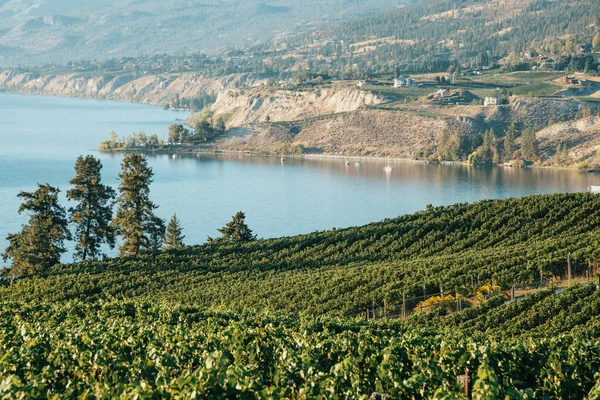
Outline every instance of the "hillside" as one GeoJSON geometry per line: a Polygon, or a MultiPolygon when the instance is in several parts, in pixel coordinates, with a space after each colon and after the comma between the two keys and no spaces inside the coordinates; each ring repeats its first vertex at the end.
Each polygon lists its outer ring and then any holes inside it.
{"type": "MultiPolygon", "coordinates": [[[[236,150],[272,153],[285,148],[293,149],[302,146],[305,152],[357,156],[378,156],[451,161],[466,161],[482,142],[483,134],[493,128],[497,139],[496,147],[502,152],[502,139],[512,123],[520,131],[528,128],[547,129],[539,132],[540,165],[554,162],[557,145],[564,144],[573,151],[567,165],[594,158],[598,145],[598,135],[595,129],[587,129],[585,135],[573,136],[572,126],[587,126],[585,122],[575,121],[586,109],[593,115],[598,114],[598,104],[584,102],[575,98],[511,96],[504,105],[495,108],[472,104],[456,105],[437,104],[421,96],[408,102],[391,98],[374,90],[363,90],[378,97],[360,96],[361,91],[344,91],[316,90],[296,93],[287,91],[283,99],[275,92],[261,90],[259,95],[253,94],[240,95],[234,91],[220,97],[212,109],[216,116],[222,116],[232,130],[213,144],[212,148],[223,150],[236,150]],[[450,154],[441,152],[440,147],[449,135],[464,144],[464,154],[450,154]],[[553,140],[546,140],[548,131],[553,131],[553,140]],[[327,100],[326,104],[318,101],[321,95],[327,100]]],[[[403,96],[404,89],[386,89],[388,94],[403,96]]],[[[587,118],[593,128],[595,119],[587,118]]]]}
{"type": "MultiPolygon", "coordinates": [[[[299,47],[298,57],[309,57],[313,71],[343,70],[350,62],[357,71],[375,73],[396,68],[405,73],[428,72],[441,72],[458,65],[474,67],[483,66],[495,61],[515,68],[534,60],[524,57],[525,53],[536,54],[542,58],[556,55],[556,61],[567,52],[573,53],[574,47],[583,44],[591,44],[599,25],[597,17],[600,12],[600,5],[594,0],[573,1],[551,0],[429,0],[370,17],[358,19],[342,24],[334,24],[323,29],[318,29],[297,39],[293,47],[299,47]],[[340,41],[344,41],[344,45],[336,46],[340,41]]],[[[563,62],[569,63],[570,59],[563,57],[563,62]]]]}
{"type": "Polygon", "coordinates": [[[504,287],[552,276],[565,276],[567,253],[571,254],[573,271],[597,270],[600,233],[600,197],[587,194],[560,194],[441,207],[361,227],[248,243],[217,243],[132,258],[54,267],[37,276],[22,277],[0,285],[0,394],[44,397],[51,393],[61,396],[151,397],[298,398],[331,397],[365,399],[376,393],[399,397],[467,399],[459,376],[470,371],[473,398],[596,398],[600,393],[599,373],[600,293],[594,284],[558,290],[551,288],[535,292],[509,303],[502,296],[480,297],[478,303],[463,311],[448,314],[443,302],[432,312],[419,312],[405,320],[367,321],[342,315],[374,305],[392,304],[406,295],[437,292],[442,284],[446,293],[470,293],[474,282],[493,282],[504,287]]]}
{"type": "Polygon", "coordinates": [[[563,276],[566,272],[566,256],[570,251],[574,267],[581,272],[597,255],[597,244],[600,239],[600,197],[586,194],[567,194],[483,202],[437,208],[361,227],[315,233],[293,237],[258,241],[247,244],[207,244],[177,252],[141,256],[135,259],[117,259],[104,263],[58,266],[43,276],[13,281],[11,285],[0,289],[0,294],[4,300],[35,300],[61,301],[71,299],[90,300],[133,297],[174,301],[201,306],[222,305],[227,307],[342,315],[362,310],[373,303],[396,302],[405,294],[409,296],[438,292],[441,284],[449,291],[470,287],[473,276],[483,281],[493,280],[504,286],[535,281],[541,274],[563,276]],[[38,288],[28,293],[31,284],[38,288]]]}
{"type": "Polygon", "coordinates": [[[558,145],[563,144],[567,144],[569,151],[569,156],[574,160],[580,160],[593,159],[600,148],[600,118],[596,117],[589,117],[576,121],[563,122],[551,125],[540,131],[537,136],[540,141],[540,147],[546,158],[551,159],[550,155],[554,153],[558,145]]]}
{"type": "Polygon", "coordinates": [[[104,60],[109,58],[159,54],[163,53],[180,54],[195,52],[214,52],[229,48],[246,48],[278,38],[305,32],[329,24],[392,9],[399,3],[388,0],[370,0],[367,8],[361,1],[327,1],[304,0],[299,2],[284,1],[260,2],[246,0],[233,2],[212,0],[193,2],[178,0],[136,2],[120,0],[116,1],[98,0],[75,1],[27,0],[0,1],[0,66],[39,65],[81,60],[104,60]]]}

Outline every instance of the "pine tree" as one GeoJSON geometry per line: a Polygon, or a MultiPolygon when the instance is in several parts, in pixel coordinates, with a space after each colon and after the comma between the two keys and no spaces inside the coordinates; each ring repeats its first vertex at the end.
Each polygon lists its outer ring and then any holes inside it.
{"type": "Polygon", "coordinates": [[[503,156],[505,161],[510,161],[513,157],[516,149],[515,140],[518,133],[516,127],[513,122],[505,132],[503,147],[503,156]]]}
{"type": "Polygon", "coordinates": [[[174,214],[169,223],[167,227],[164,243],[164,250],[179,249],[185,246],[183,240],[186,236],[182,234],[182,229],[178,220],[176,214],[174,214]]]}
{"type": "Polygon", "coordinates": [[[538,156],[538,146],[536,134],[536,127],[530,128],[524,130],[521,139],[521,152],[524,159],[528,161],[533,161],[537,160],[538,156]]]}
{"type": "Polygon", "coordinates": [[[59,189],[48,184],[38,185],[38,189],[34,192],[21,192],[17,196],[25,200],[21,205],[18,212],[30,212],[29,224],[25,225],[19,234],[9,234],[7,238],[9,245],[3,254],[4,260],[12,259],[11,270],[17,274],[34,273],[60,262],[60,255],[65,252],[64,241],[70,239],[71,235],[68,229],[68,223],[65,210],[58,202],[59,189]]]}
{"type": "Polygon", "coordinates": [[[256,238],[255,236],[245,222],[245,214],[240,210],[234,217],[233,215],[232,221],[226,224],[226,226],[217,230],[223,235],[222,239],[229,240],[239,242],[246,242],[254,240],[256,238]]]}
{"type": "Polygon", "coordinates": [[[116,229],[118,234],[122,236],[124,242],[119,248],[121,256],[136,255],[143,250],[150,250],[154,251],[160,249],[165,230],[164,221],[155,215],[154,211],[157,207],[149,198],[150,191],[149,186],[152,181],[153,171],[147,164],[146,158],[142,154],[135,153],[124,156],[121,166],[123,171],[118,175],[121,181],[117,201],[118,206],[115,218],[111,223],[116,229]]]}
{"type": "Polygon", "coordinates": [[[75,258],[84,261],[88,258],[97,258],[100,254],[101,244],[106,243],[113,249],[115,245],[115,236],[114,229],[110,224],[112,217],[112,209],[109,202],[115,198],[115,192],[111,187],[101,183],[101,173],[102,165],[100,161],[92,156],[80,157],[76,161],[75,169],[76,175],[69,183],[74,187],[67,192],[67,197],[71,200],[79,202],[77,206],[69,209],[70,218],[76,225],[75,233],[77,242],[75,248],[75,258]]]}
{"type": "Polygon", "coordinates": [[[515,142],[514,137],[511,131],[507,131],[504,138],[504,150],[503,148],[505,162],[506,161],[510,161],[512,159],[515,149],[515,142]]]}
{"type": "Polygon", "coordinates": [[[566,164],[567,163],[569,162],[569,153],[568,146],[566,143],[562,145],[562,149],[560,154],[560,158],[561,162],[566,164]]]}

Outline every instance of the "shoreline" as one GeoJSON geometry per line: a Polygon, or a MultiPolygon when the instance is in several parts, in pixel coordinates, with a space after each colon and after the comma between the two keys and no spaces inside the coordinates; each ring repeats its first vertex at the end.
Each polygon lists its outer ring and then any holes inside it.
{"type": "Polygon", "coordinates": [[[404,163],[438,165],[449,166],[480,167],[491,167],[509,169],[537,169],[560,170],[569,170],[582,173],[600,173],[600,170],[579,170],[575,167],[561,166],[538,165],[512,166],[503,164],[481,165],[471,165],[463,161],[433,161],[412,159],[395,156],[386,157],[382,156],[372,156],[329,154],[325,153],[321,154],[279,154],[246,150],[220,149],[207,150],[191,149],[186,150],[180,149],[158,149],[154,150],[140,149],[121,149],[117,150],[106,151],[96,150],[101,153],[114,153],[137,152],[152,154],[195,156],[201,155],[242,155],[258,157],[276,157],[296,159],[317,160],[336,160],[367,161],[382,162],[387,161],[404,163]]]}
{"type": "MultiPolygon", "coordinates": [[[[118,150],[105,151],[95,150],[104,153],[114,153],[135,151],[144,153],[165,154],[241,154],[265,157],[275,157],[336,160],[371,161],[386,161],[421,164],[480,167],[483,166],[489,166],[506,168],[529,169],[550,169],[571,170],[583,173],[600,173],[600,169],[589,169],[581,170],[573,166],[532,165],[514,166],[502,164],[482,165],[471,165],[464,161],[436,161],[420,160],[394,156],[372,156],[352,155],[330,154],[325,153],[321,154],[286,154],[282,155],[269,152],[259,152],[248,150],[229,150],[223,149],[205,150],[189,149],[191,150],[173,149],[166,150],[162,149],[151,150],[143,149],[120,149],[118,150]]],[[[12,90],[5,88],[0,88],[0,94],[18,94],[28,96],[57,97],[57,98],[120,102],[131,104],[136,104],[157,107],[162,107],[158,104],[141,100],[115,98],[96,96],[89,96],[58,94],[52,94],[36,91],[28,91],[12,90]]],[[[162,109],[166,111],[181,112],[187,112],[193,115],[192,110],[182,109],[162,109]]],[[[188,121],[177,118],[174,121],[186,123],[188,121]]]]}
{"type": "Polygon", "coordinates": [[[68,99],[93,100],[98,101],[118,102],[155,107],[158,107],[165,111],[182,112],[187,112],[193,115],[193,112],[189,109],[175,109],[169,108],[165,109],[161,104],[150,101],[139,100],[128,98],[113,97],[73,94],[56,94],[39,91],[13,90],[9,88],[0,87],[0,94],[9,94],[28,96],[53,97],[57,98],[68,99]]]}

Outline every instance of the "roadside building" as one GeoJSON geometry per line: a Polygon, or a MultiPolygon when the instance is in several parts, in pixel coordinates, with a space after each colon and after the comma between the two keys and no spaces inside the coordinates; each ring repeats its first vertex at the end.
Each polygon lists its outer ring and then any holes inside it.
{"type": "Polygon", "coordinates": [[[499,105],[500,103],[500,99],[497,97],[485,97],[484,102],[484,106],[487,107],[495,107],[499,105]]]}
{"type": "Polygon", "coordinates": [[[412,78],[408,77],[400,77],[396,79],[394,79],[394,88],[413,88],[418,87],[418,84],[412,78]]]}

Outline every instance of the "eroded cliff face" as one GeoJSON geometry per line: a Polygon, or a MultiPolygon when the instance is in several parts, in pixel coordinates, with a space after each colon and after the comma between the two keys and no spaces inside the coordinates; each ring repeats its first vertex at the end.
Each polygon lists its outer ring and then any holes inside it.
{"type": "Polygon", "coordinates": [[[539,142],[540,152],[542,160],[547,160],[553,158],[558,145],[566,145],[568,148],[568,153],[571,161],[575,162],[590,158],[594,158],[600,149],[600,118],[596,116],[592,116],[575,121],[560,122],[549,126],[539,131],[536,135],[539,142]]]}
{"type": "Polygon", "coordinates": [[[213,78],[208,78],[197,74],[187,73],[175,75],[153,75],[123,74],[115,76],[86,76],[82,74],[45,75],[29,72],[20,72],[13,70],[0,71],[0,90],[34,94],[129,101],[163,106],[171,104],[175,98],[190,99],[209,94],[217,97],[216,103],[211,107],[216,116],[223,116],[229,127],[238,127],[263,121],[290,121],[358,110],[368,106],[382,103],[383,99],[371,93],[352,88],[335,89],[325,88],[302,90],[281,90],[266,86],[267,79],[259,75],[251,74],[239,74],[213,78]]]}
{"type": "Polygon", "coordinates": [[[215,145],[224,150],[234,149],[261,152],[272,152],[283,146],[302,146],[311,152],[342,155],[387,156],[414,159],[419,150],[439,140],[444,131],[459,129],[466,132],[481,129],[473,119],[450,117],[431,118],[408,112],[367,109],[323,117],[297,123],[273,124],[262,123],[230,130],[227,135],[221,138],[215,145]]]}
{"type": "Polygon", "coordinates": [[[255,88],[248,90],[224,90],[220,92],[212,109],[216,116],[222,116],[229,127],[239,127],[245,125],[266,122],[292,121],[333,114],[355,111],[371,105],[376,105],[382,103],[383,99],[371,93],[352,88],[337,89],[327,88],[300,91],[292,90],[281,90],[261,88],[255,88]]]}
{"type": "Polygon", "coordinates": [[[28,72],[23,73],[13,70],[2,70],[0,74],[0,90],[34,94],[105,99],[128,101],[159,105],[169,105],[177,95],[181,98],[193,99],[204,94],[217,95],[220,91],[241,86],[258,86],[266,82],[264,78],[253,74],[233,75],[216,78],[208,78],[197,74],[187,73],[175,75],[150,75],[126,74],[106,76],[86,76],[82,74],[44,75],[28,72]]]}

